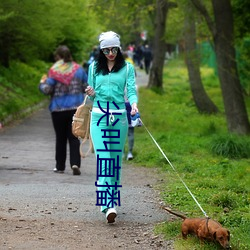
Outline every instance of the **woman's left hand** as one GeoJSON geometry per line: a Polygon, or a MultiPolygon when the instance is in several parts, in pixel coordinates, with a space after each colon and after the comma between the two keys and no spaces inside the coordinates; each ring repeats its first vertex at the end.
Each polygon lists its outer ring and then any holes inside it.
{"type": "Polygon", "coordinates": [[[136,114],[138,111],[137,104],[135,103],[134,102],[131,106],[131,114],[132,116],[136,114]]]}

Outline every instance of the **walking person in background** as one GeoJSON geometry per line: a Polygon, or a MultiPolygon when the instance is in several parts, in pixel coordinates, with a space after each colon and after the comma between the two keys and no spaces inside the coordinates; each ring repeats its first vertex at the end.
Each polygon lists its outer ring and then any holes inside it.
{"type": "Polygon", "coordinates": [[[153,56],[152,57],[152,52],[148,45],[146,43],[143,54],[144,60],[144,65],[146,74],[150,73],[149,72],[150,67],[153,56]]]}
{"type": "Polygon", "coordinates": [[[113,31],[103,32],[99,37],[100,47],[100,51],[98,59],[89,66],[88,81],[89,85],[85,92],[90,96],[93,101],[93,107],[91,117],[90,133],[93,141],[94,149],[97,161],[97,205],[101,207],[101,212],[105,213],[108,223],[113,223],[117,215],[116,205],[120,205],[120,187],[122,163],[122,158],[127,135],[128,127],[127,115],[124,98],[124,92],[126,88],[127,97],[131,106],[131,115],[135,115],[138,111],[137,104],[137,97],[135,85],[135,73],[133,65],[125,62],[124,58],[121,52],[120,41],[120,36],[113,31]]]}
{"type": "Polygon", "coordinates": [[[91,63],[97,59],[99,52],[99,48],[96,46],[95,45],[90,53],[89,58],[87,62],[87,66],[86,69],[88,73],[88,68],[91,63]]]}
{"type": "Polygon", "coordinates": [[[52,121],[56,137],[56,150],[55,155],[56,165],[53,171],[56,173],[64,173],[66,166],[67,142],[69,142],[70,161],[70,165],[73,171],[73,175],[80,175],[81,173],[80,169],[81,159],[79,150],[80,142],[72,133],[72,118],[78,106],[81,105],[84,99],[84,92],[87,81],[87,74],[80,65],[73,61],[70,51],[67,46],[59,46],[56,50],[54,55],[56,62],[50,69],[47,76],[42,78],[39,87],[40,91],[45,94],[51,96],[49,107],[51,113],[52,121]]]}
{"type": "Polygon", "coordinates": [[[135,49],[134,53],[136,56],[135,55],[136,60],[134,60],[137,66],[141,69],[143,69],[143,61],[142,63],[143,55],[143,48],[141,44],[139,44],[139,45],[135,47],[135,49]]]}
{"type": "Polygon", "coordinates": [[[128,151],[126,159],[128,160],[132,160],[133,158],[133,153],[132,155],[134,144],[134,127],[132,127],[131,122],[131,106],[129,102],[130,101],[126,101],[125,103],[127,112],[128,126],[129,124],[128,131],[128,135],[127,133],[128,139],[128,151]]]}
{"type": "MultiPolygon", "coordinates": [[[[134,128],[131,124],[131,106],[126,96],[126,92],[125,95],[125,103],[127,112],[128,126],[129,124],[128,131],[128,151],[126,159],[128,160],[132,160],[133,158],[134,139],[134,128]]],[[[124,52],[123,54],[125,61],[131,63],[134,67],[134,63],[132,59],[128,57],[128,56],[127,52],[124,52]]],[[[135,77],[136,75],[136,69],[135,71],[135,77]]],[[[136,88],[137,90],[137,85],[136,88]]]]}

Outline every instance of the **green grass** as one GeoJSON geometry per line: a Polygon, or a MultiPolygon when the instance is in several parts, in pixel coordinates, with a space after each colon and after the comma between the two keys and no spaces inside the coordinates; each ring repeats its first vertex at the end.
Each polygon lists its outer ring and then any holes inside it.
{"type": "Polygon", "coordinates": [[[30,108],[39,103],[46,98],[39,92],[38,87],[39,82],[42,75],[47,72],[48,68],[47,64],[37,61],[29,65],[19,62],[12,62],[9,69],[3,68],[5,67],[0,67],[0,122],[2,123],[11,115],[16,118],[20,117],[21,111],[30,108]]]}
{"type": "MultiPolygon", "coordinates": [[[[206,91],[214,103],[218,106],[220,113],[216,115],[201,115],[197,110],[194,104],[189,86],[186,68],[181,60],[173,60],[164,69],[164,94],[159,94],[143,87],[139,91],[140,100],[139,109],[144,123],[173,165],[174,171],[148,134],[144,127],[136,128],[135,133],[134,164],[140,166],[159,169],[163,181],[154,187],[160,191],[162,200],[173,209],[184,213],[190,217],[202,217],[203,214],[182,183],[180,178],[184,181],[208,215],[213,219],[218,221],[231,231],[231,241],[232,249],[250,249],[250,220],[249,207],[250,199],[249,195],[250,149],[250,137],[244,136],[231,135],[227,131],[226,121],[219,82],[212,69],[202,67],[201,72],[206,91]]],[[[184,249],[220,249],[215,244],[211,243],[206,244],[201,248],[199,241],[191,236],[191,241],[185,242],[179,237],[181,220],[178,219],[172,222],[162,223],[156,226],[155,230],[157,234],[162,234],[168,239],[175,239],[175,248],[179,250],[184,249]]],[[[250,104],[249,97],[246,101],[249,113],[250,104]]]]}

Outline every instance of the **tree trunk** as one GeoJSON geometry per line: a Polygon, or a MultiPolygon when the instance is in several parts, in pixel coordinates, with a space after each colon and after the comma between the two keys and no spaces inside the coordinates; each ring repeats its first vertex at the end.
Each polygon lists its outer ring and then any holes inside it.
{"type": "Polygon", "coordinates": [[[163,89],[163,79],[162,81],[164,64],[166,49],[166,44],[164,40],[165,29],[166,25],[166,20],[168,9],[168,1],[166,0],[157,0],[155,23],[155,34],[153,48],[153,57],[152,66],[150,70],[149,81],[148,86],[149,88],[153,87],[157,87],[158,88],[163,89]]]}
{"type": "Polygon", "coordinates": [[[249,122],[242,89],[239,79],[237,68],[235,50],[234,46],[233,27],[233,20],[232,9],[230,4],[230,0],[212,0],[213,8],[215,19],[215,26],[216,32],[214,36],[214,42],[217,61],[218,67],[218,73],[221,85],[226,117],[229,131],[234,132],[238,134],[246,134],[250,133],[250,126],[249,122]]]}
{"type": "Polygon", "coordinates": [[[195,18],[189,14],[192,13],[193,9],[191,6],[187,6],[187,9],[185,21],[185,49],[186,61],[188,72],[190,85],[193,98],[197,108],[200,113],[206,113],[210,114],[219,112],[216,106],[211,100],[207,94],[202,83],[200,72],[200,58],[197,52],[196,43],[196,37],[195,18]]]}
{"type": "Polygon", "coordinates": [[[211,32],[212,33],[218,68],[218,72],[223,98],[228,129],[231,132],[239,134],[250,134],[250,125],[244,99],[243,91],[240,84],[237,68],[234,44],[233,19],[232,8],[229,0],[212,0],[215,24],[213,21],[203,3],[199,0],[191,0],[194,5],[204,17],[211,32]]]}

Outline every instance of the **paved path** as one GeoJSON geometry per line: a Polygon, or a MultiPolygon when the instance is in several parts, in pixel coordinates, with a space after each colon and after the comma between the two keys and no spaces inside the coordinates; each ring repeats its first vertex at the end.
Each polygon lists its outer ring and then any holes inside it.
{"type": "Polygon", "coordinates": [[[137,77],[136,78],[136,82],[139,88],[140,87],[144,87],[148,85],[148,80],[149,76],[145,74],[143,70],[141,70],[138,68],[136,68],[136,73],[137,77]]]}
{"type": "MultiPolygon", "coordinates": [[[[1,208],[15,207],[16,202],[25,204],[33,197],[41,209],[41,206],[45,208],[48,204],[53,204],[55,197],[62,200],[66,205],[65,199],[74,200],[74,206],[78,207],[79,213],[67,214],[73,219],[83,218],[93,220],[90,215],[91,212],[95,220],[104,220],[102,215],[95,206],[95,199],[96,195],[95,188],[95,180],[96,162],[93,154],[82,160],[82,176],[73,176],[68,162],[65,174],[57,174],[52,171],[55,165],[54,156],[54,134],[49,113],[46,108],[40,110],[35,114],[14,127],[7,129],[0,134],[0,186],[1,208]],[[87,213],[83,211],[90,211],[87,213]]],[[[153,184],[150,180],[150,171],[148,180],[132,174],[132,166],[125,165],[123,171],[124,180],[122,190],[123,194],[120,218],[133,221],[138,219],[142,222],[158,221],[162,219],[161,214],[149,213],[154,206],[152,202],[147,203],[147,192],[151,191],[149,186],[153,184]],[[126,210],[134,207],[134,202],[139,204],[137,208],[139,212],[133,213],[128,216],[124,215],[126,210]],[[135,199],[130,199],[130,197],[136,195],[135,199]],[[148,216],[144,215],[147,210],[148,216]]],[[[31,211],[26,209],[24,204],[22,213],[30,216],[31,211]]],[[[63,215],[58,210],[53,216],[60,218],[63,215]]],[[[144,177],[148,176],[145,168],[143,172],[144,177]]],[[[34,210],[37,205],[35,204],[34,210]]]]}
{"type": "MultiPolygon", "coordinates": [[[[1,190],[0,197],[5,195],[6,191],[7,196],[0,200],[5,200],[5,206],[9,207],[15,201],[25,202],[26,197],[29,200],[31,195],[35,195],[36,201],[40,200],[41,202],[48,198],[51,203],[54,198],[54,194],[58,194],[59,198],[73,195],[78,200],[78,204],[83,210],[86,209],[96,214],[96,209],[93,209],[93,204],[95,204],[95,172],[96,170],[94,153],[82,160],[82,176],[73,176],[68,162],[65,174],[56,174],[51,171],[55,167],[54,155],[55,139],[50,116],[48,109],[45,107],[19,123],[9,128],[2,129],[0,133],[0,186],[1,190]],[[79,199],[79,196],[83,197],[84,203],[83,205],[79,199]],[[11,194],[16,199],[7,198],[11,194]]],[[[133,168],[125,165],[123,173],[124,181],[124,188],[125,192],[128,197],[135,193],[140,193],[141,186],[150,184],[150,178],[148,183],[140,183],[140,179],[135,176],[128,176],[126,173],[127,170],[133,168]],[[139,186],[135,185],[131,187],[133,183],[140,184],[139,186]]],[[[138,85],[142,86],[147,79],[145,74],[138,72],[138,85]]],[[[124,203],[129,200],[123,195],[124,204],[121,208],[129,206],[133,207],[133,202],[126,204],[124,203]]],[[[147,218],[140,218],[146,221],[155,220],[154,214],[147,218]]],[[[146,199],[145,195],[135,198],[138,202],[146,199]]],[[[131,215],[126,219],[134,220],[133,215],[131,215]]],[[[73,214],[73,217],[78,217],[78,214],[73,214]]],[[[143,208],[141,204],[138,209],[143,208]]],[[[100,214],[98,220],[102,218],[100,214]]],[[[143,205],[148,206],[145,202],[143,205]]],[[[61,216],[58,212],[57,216],[61,216]]],[[[90,217],[86,215],[86,219],[90,217]]]]}
{"type": "MultiPolygon", "coordinates": [[[[96,168],[94,154],[92,154],[82,161],[82,176],[73,176],[68,162],[66,170],[64,174],[57,174],[52,171],[55,165],[54,156],[54,133],[49,112],[47,107],[41,109],[34,114],[11,127],[0,130],[0,231],[6,228],[6,235],[1,233],[0,240],[0,249],[30,249],[28,244],[32,241],[24,233],[20,228],[18,232],[20,235],[18,239],[16,238],[17,230],[13,225],[13,238],[11,238],[12,227],[7,222],[17,218],[22,218],[22,220],[40,221],[40,222],[48,220],[61,223],[66,222],[90,222],[98,226],[91,228],[87,226],[89,232],[98,232],[98,228],[103,230],[106,227],[104,215],[99,212],[99,208],[95,206],[96,201],[95,182],[95,172],[96,168]]],[[[126,164],[125,162],[122,174],[123,178],[121,192],[121,207],[118,207],[118,216],[116,224],[120,224],[123,228],[123,232],[132,225],[136,225],[141,227],[147,225],[145,230],[152,230],[154,224],[166,220],[167,216],[159,207],[159,202],[158,193],[152,188],[159,180],[156,170],[134,167],[126,164]]],[[[39,240],[32,239],[33,244],[35,242],[36,249],[55,249],[52,244],[53,239],[43,248],[39,240]]],[[[138,242],[131,241],[131,243],[127,242],[126,249],[136,249],[138,242]]],[[[145,249],[154,249],[154,246],[149,244],[153,241],[145,242],[145,248],[141,244],[140,248],[145,249]]],[[[138,84],[142,85],[147,76],[138,74],[138,84]]],[[[92,243],[92,248],[88,245],[87,249],[98,249],[98,243],[92,243]]],[[[86,249],[83,247],[69,247],[63,248],[59,247],[58,249],[86,249]]],[[[99,237],[99,244],[104,244],[105,240],[99,237]]],[[[120,243],[119,244],[109,249],[115,249],[120,243]]],[[[123,242],[130,241],[132,239],[127,239],[123,242]]],[[[158,244],[157,249],[161,249],[158,244]]]]}

